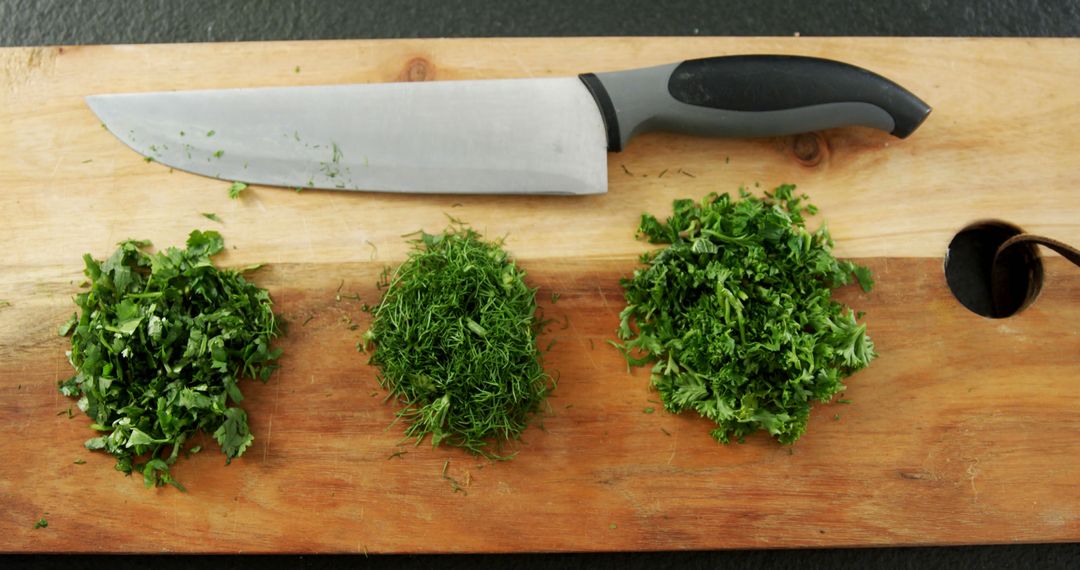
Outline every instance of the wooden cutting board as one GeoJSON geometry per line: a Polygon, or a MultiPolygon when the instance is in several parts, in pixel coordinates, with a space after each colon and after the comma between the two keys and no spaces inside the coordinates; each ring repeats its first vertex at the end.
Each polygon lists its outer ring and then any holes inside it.
{"type": "Polygon", "coordinates": [[[0,434],[0,551],[401,552],[585,551],[1080,541],[1080,271],[1047,253],[1044,289],[1034,305],[1014,318],[993,321],[972,314],[953,300],[943,278],[942,257],[953,233],[974,220],[999,218],[1070,243],[1080,243],[1080,41],[1008,39],[614,38],[606,39],[424,40],[0,49],[0,434]],[[568,75],[658,64],[711,55],[770,52],[830,57],[872,69],[908,87],[936,109],[924,126],[904,142],[867,129],[840,129],[799,139],[712,140],[661,134],[643,136],[609,161],[610,193],[591,197],[442,197],[294,191],[253,187],[239,201],[226,198],[226,184],[148,164],[102,129],[81,98],[93,93],[223,87],[568,75]],[[641,212],[667,213],[672,199],[794,182],[820,205],[843,257],[858,258],[873,269],[879,286],[869,294],[843,289],[839,298],[864,312],[881,357],[848,382],[850,405],[818,405],[803,439],[789,448],[759,434],[742,445],[721,446],[708,437],[709,422],[660,412],[643,370],[631,372],[610,346],[622,301],[619,282],[646,247],[632,236],[641,212]],[[255,444],[228,467],[214,446],[174,468],[189,490],[151,489],[114,471],[112,458],[83,450],[89,419],[64,413],[74,403],[58,394],[55,383],[71,374],[56,327],[73,311],[85,251],[102,258],[125,237],[178,246],[193,228],[219,229],[228,243],[221,265],[269,264],[253,280],[269,289],[289,328],[281,370],[266,383],[244,386],[255,444]],[[507,234],[507,245],[527,270],[548,315],[561,321],[540,342],[556,341],[547,364],[560,378],[549,412],[525,432],[516,460],[488,463],[457,450],[397,446],[402,436],[363,356],[354,347],[368,321],[349,293],[374,302],[378,271],[405,258],[404,233],[444,228],[447,212],[491,236],[507,234]],[[455,492],[441,472],[446,470],[467,492],[455,492]],[[217,212],[222,226],[201,217],[200,212],[217,212]],[[44,515],[49,528],[31,528],[44,515]]]}

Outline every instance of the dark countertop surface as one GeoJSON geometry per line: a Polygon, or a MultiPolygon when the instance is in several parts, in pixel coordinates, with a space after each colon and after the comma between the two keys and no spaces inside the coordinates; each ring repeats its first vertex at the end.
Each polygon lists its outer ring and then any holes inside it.
{"type": "Polygon", "coordinates": [[[0,45],[17,45],[285,40],[354,38],[538,36],[686,35],[770,35],[931,36],[1080,36],[1080,3],[1075,0],[994,0],[978,2],[959,0],[880,0],[867,2],[776,0],[627,0],[619,3],[588,0],[538,2],[534,0],[448,0],[436,1],[396,0],[389,2],[330,0],[130,0],[126,2],[103,0],[0,0],[0,45]]]}
{"type": "MultiPolygon", "coordinates": [[[[958,0],[886,0],[866,2],[775,0],[630,0],[618,3],[593,0],[538,2],[531,0],[356,1],[272,0],[0,0],[0,46],[376,38],[529,36],[702,35],[999,36],[1080,37],[1080,0],[991,0],[977,3],[958,0]]],[[[8,556],[5,567],[83,568],[88,567],[170,569],[212,563],[221,568],[331,568],[357,564],[375,568],[552,568],[685,569],[708,568],[948,568],[952,570],[992,568],[1080,568],[1080,544],[904,548],[594,554],[557,554],[347,557],[296,556],[227,558],[130,556],[126,557],[8,556]]]]}

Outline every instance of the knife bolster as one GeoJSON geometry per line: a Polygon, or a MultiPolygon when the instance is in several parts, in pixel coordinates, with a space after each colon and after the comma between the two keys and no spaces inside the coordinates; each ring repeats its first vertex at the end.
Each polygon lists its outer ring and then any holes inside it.
{"type": "Polygon", "coordinates": [[[620,131],[616,109],[607,90],[597,76],[592,73],[579,74],[579,77],[595,100],[601,115],[606,131],[608,148],[609,152],[618,152],[622,150],[622,144],[620,136],[620,131]]]}

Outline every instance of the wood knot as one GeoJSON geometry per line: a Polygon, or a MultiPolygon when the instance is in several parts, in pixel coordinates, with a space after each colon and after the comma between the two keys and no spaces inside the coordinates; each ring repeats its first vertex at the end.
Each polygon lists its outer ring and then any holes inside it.
{"type": "Polygon", "coordinates": [[[427,81],[435,79],[435,69],[433,64],[421,57],[415,57],[407,62],[404,68],[398,76],[398,81],[412,82],[427,81]]]}
{"type": "Polygon", "coordinates": [[[926,471],[920,470],[899,470],[898,473],[901,478],[912,480],[923,480],[932,479],[932,475],[926,471]]]}
{"type": "Polygon", "coordinates": [[[805,133],[794,136],[791,140],[791,151],[796,161],[805,166],[811,167],[819,164],[828,156],[829,152],[828,144],[825,138],[818,132],[805,133]]]}

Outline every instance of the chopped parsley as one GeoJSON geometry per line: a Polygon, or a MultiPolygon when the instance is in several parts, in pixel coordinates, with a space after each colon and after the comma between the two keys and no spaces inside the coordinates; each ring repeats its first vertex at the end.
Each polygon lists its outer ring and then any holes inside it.
{"type": "Polygon", "coordinates": [[[812,400],[826,402],[845,388],[841,380],[868,365],[876,355],[865,325],[857,322],[855,313],[831,299],[831,290],[857,280],[866,292],[873,284],[869,270],[848,261],[839,261],[831,254],[832,240],[825,226],[813,232],[806,230],[804,215],[817,213],[815,206],[803,203],[807,196],[795,197],[793,185],[783,185],[759,199],[742,190],[739,199],[711,193],[701,201],[675,200],[673,213],[665,222],[644,213],[637,232],[651,243],[666,245],[641,256],[644,266],[622,280],[627,304],[621,315],[617,346],[632,367],[652,364],[651,380],[668,412],[695,411],[717,423],[710,435],[723,443],[763,429],[783,443],[792,443],[805,432],[812,400]]]}

